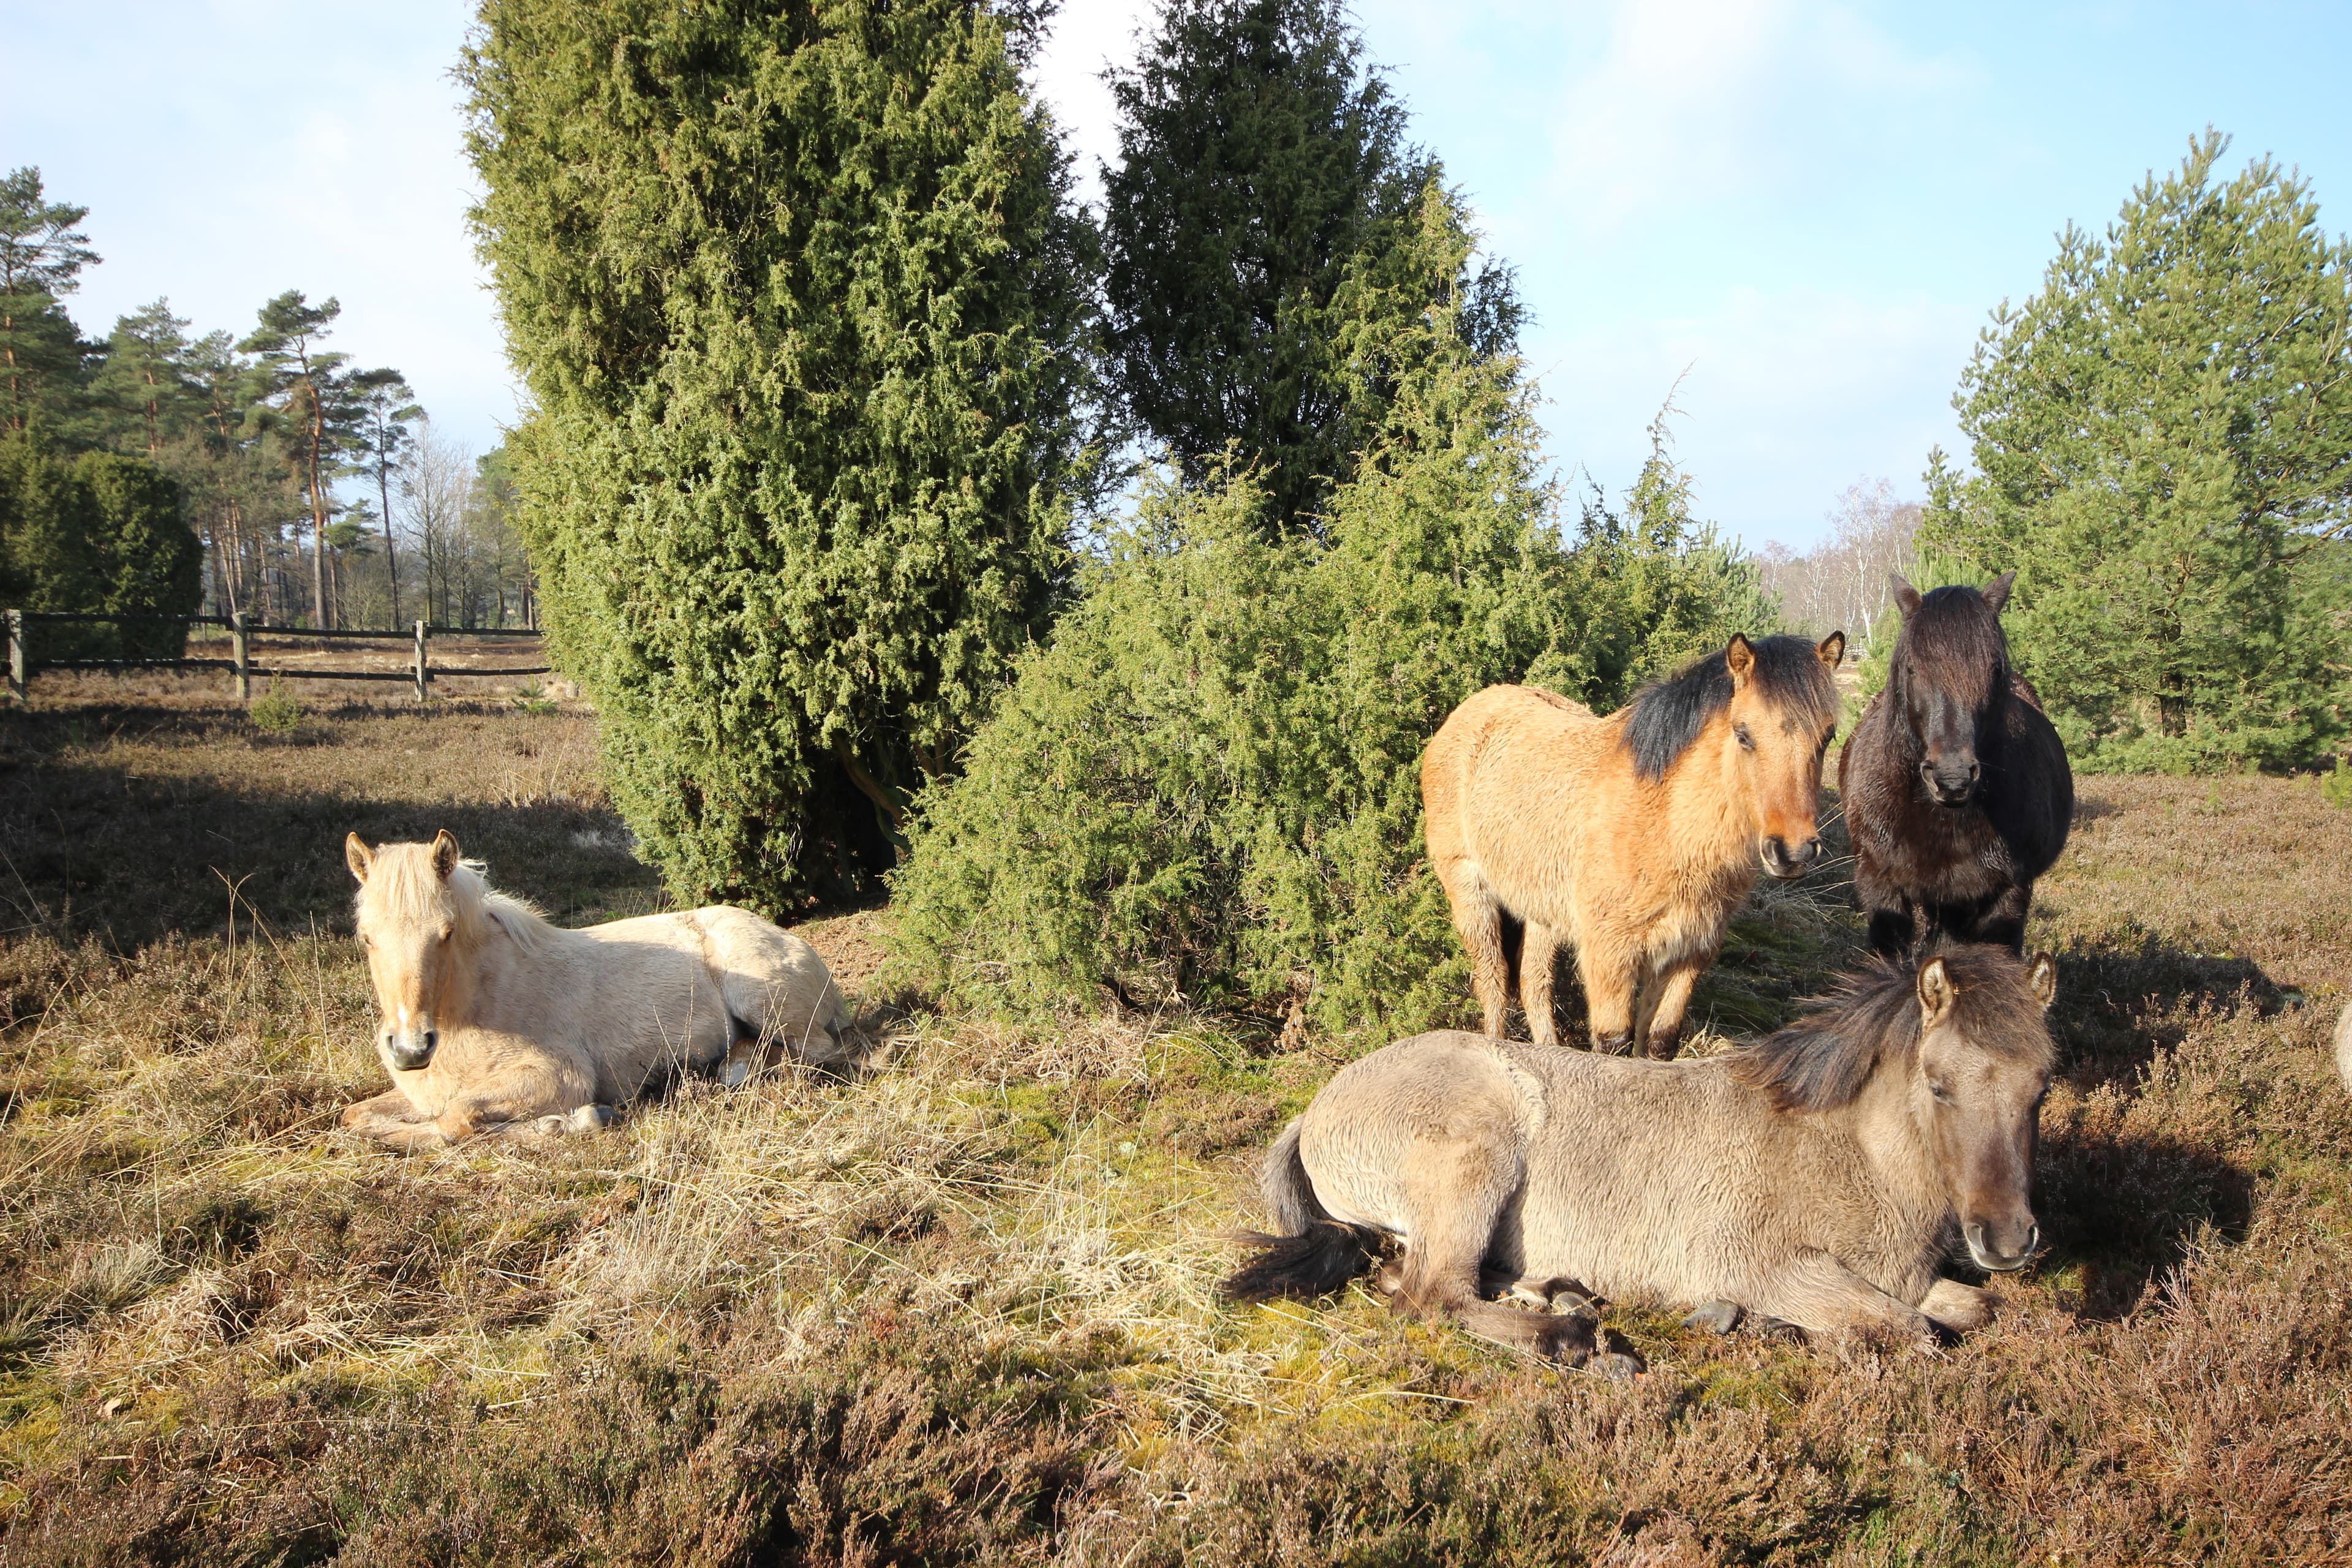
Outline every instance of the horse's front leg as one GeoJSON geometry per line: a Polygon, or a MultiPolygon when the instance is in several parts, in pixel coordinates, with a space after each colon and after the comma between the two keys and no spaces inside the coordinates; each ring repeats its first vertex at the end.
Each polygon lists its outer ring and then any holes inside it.
{"type": "Polygon", "coordinates": [[[1986,1290],[1948,1279],[1938,1279],[1919,1305],[1919,1311],[1955,1335],[1979,1329],[1991,1321],[1997,1298],[1986,1290]]]}
{"type": "Polygon", "coordinates": [[[395,1088],[345,1108],[341,1123],[347,1129],[404,1152],[441,1146],[446,1142],[434,1120],[420,1113],[404,1093],[395,1088]]]}
{"type": "Polygon", "coordinates": [[[1611,931],[1582,942],[1577,951],[1579,974],[1585,993],[1593,1048],[1617,1054],[1628,1053],[1634,1042],[1635,1007],[1645,959],[1638,942],[1611,931]]]}
{"type": "Polygon", "coordinates": [[[1802,1250],[1769,1276],[1753,1300],[1741,1304],[1791,1323],[1813,1336],[1865,1330],[1891,1333],[1927,1349],[1941,1343],[1931,1316],[1885,1292],[1824,1252],[1802,1250]]]}
{"type": "Polygon", "coordinates": [[[1651,1058],[1670,1059],[1677,1054],[1696,981],[1713,961],[1717,953],[1712,949],[1686,957],[1669,968],[1651,996],[1648,1016],[1641,1021],[1637,1033],[1651,1058]]]}
{"type": "Polygon", "coordinates": [[[1520,997],[1531,1040],[1538,1045],[1555,1046],[1558,1042],[1555,1004],[1555,985],[1559,939],[1553,928],[1530,919],[1524,922],[1520,963],[1520,997]]]}
{"type": "Polygon", "coordinates": [[[2006,946],[2022,957],[2031,896],[2030,888],[2013,882],[1982,906],[1971,923],[1970,939],[2006,946]]]}
{"type": "Polygon", "coordinates": [[[573,1113],[591,1109],[592,1095],[564,1082],[564,1076],[546,1064],[522,1063],[502,1068],[452,1097],[435,1122],[441,1135],[452,1144],[478,1131],[516,1130],[519,1124],[539,1124],[545,1119],[562,1119],[567,1126],[573,1113]]]}

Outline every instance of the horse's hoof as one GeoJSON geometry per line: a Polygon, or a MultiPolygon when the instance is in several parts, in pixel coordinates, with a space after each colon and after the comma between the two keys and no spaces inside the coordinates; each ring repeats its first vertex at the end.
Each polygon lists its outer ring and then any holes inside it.
{"type": "Polygon", "coordinates": [[[1575,1316],[1557,1316],[1541,1320],[1533,1335],[1532,1347],[1538,1355],[1563,1363],[1571,1367],[1582,1367],[1588,1364],[1597,1347],[1596,1325],[1591,1319],[1575,1316]]]}
{"type": "Polygon", "coordinates": [[[560,1119],[560,1130],[576,1133],[591,1133],[604,1131],[612,1126],[618,1118],[614,1107],[599,1104],[589,1104],[576,1109],[566,1117],[560,1119]]]}
{"type": "Polygon", "coordinates": [[[1737,1329],[1743,1316],[1743,1310],[1737,1303],[1718,1299],[1705,1304],[1688,1315],[1684,1321],[1685,1327],[1708,1331],[1719,1335],[1729,1335],[1737,1329]]]}
{"type": "Polygon", "coordinates": [[[1799,1345],[1806,1344],[1810,1339],[1805,1330],[1794,1323],[1774,1317],[1759,1314],[1748,1318],[1749,1331],[1770,1342],[1799,1345]]]}
{"type": "Polygon", "coordinates": [[[1612,1381],[1629,1381],[1646,1372],[1646,1363],[1636,1353],[1626,1352],[1611,1352],[1593,1356],[1588,1363],[1588,1370],[1612,1381]]]}
{"type": "Polygon", "coordinates": [[[751,1079],[753,1069],[750,1061],[730,1058],[723,1064],[719,1076],[723,1086],[731,1089],[740,1087],[751,1079]]]}

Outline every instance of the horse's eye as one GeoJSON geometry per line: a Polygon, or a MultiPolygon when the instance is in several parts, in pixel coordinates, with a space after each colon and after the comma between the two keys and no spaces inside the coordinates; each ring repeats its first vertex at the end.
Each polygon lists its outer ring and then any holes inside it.
{"type": "Polygon", "coordinates": [[[1751,752],[1755,750],[1755,744],[1751,734],[1745,723],[1735,726],[1735,734],[1739,744],[1744,749],[1751,752]]]}
{"type": "Polygon", "coordinates": [[[1939,1081],[1930,1080],[1930,1091],[1934,1098],[1942,1102],[1950,1103],[1952,1097],[1948,1086],[1939,1081]]]}
{"type": "Polygon", "coordinates": [[[439,943],[446,945],[451,939],[453,931],[446,929],[440,935],[438,939],[439,943]]]}

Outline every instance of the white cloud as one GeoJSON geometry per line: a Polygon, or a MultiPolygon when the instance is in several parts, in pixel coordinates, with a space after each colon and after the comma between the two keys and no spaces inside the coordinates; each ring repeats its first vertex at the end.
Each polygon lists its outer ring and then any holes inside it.
{"type": "Polygon", "coordinates": [[[1719,201],[1748,201],[1780,195],[1823,164],[1836,165],[1860,152],[1853,142],[1876,125],[1916,121],[1922,102],[1948,96],[1975,79],[1960,64],[1909,53],[1867,18],[1844,7],[1794,0],[1621,0],[1590,24],[1607,37],[1598,59],[1559,83],[1551,141],[1550,194],[1591,226],[1620,233],[1646,214],[1719,201]]]}
{"type": "Polygon", "coordinates": [[[1139,53],[1139,30],[1149,26],[1158,9],[1151,0],[1069,0],[1055,18],[1045,48],[1040,52],[1032,73],[1035,91],[1050,104],[1066,140],[1078,153],[1078,176],[1087,200],[1098,198],[1097,161],[1116,160],[1115,108],[1110,88],[1102,79],[1106,67],[1131,65],[1139,53]]]}

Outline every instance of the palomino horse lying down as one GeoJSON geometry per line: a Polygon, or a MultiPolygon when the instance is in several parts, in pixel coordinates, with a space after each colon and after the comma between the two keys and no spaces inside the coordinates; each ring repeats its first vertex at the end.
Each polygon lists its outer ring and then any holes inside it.
{"type": "Polygon", "coordinates": [[[1559,947],[1573,946],[1596,1047],[1673,1057],[1695,981],[1718,952],[1727,921],[1763,869],[1780,879],[1801,876],[1820,857],[1816,820],[1821,767],[1839,706],[1832,674],[1845,648],[1843,633],[1815,644],[1799,637],[1731,638],[1725,649],[1643,690],[1604,720],[1571,700],[1530,687],[1491,686],[1462,702],[1428,743],[1422,764],[1427,850],[1469,954],[1486,1034],[1502,1037],[1510,989],[1506,931],[1520,927],[1519,992],[1532,1038],[1554,1044],[1553,980],[1559,947]]]}
{"type": "Polygon", "coordinates": [[[681,1069],[717,1069],[732,1085],[777,1055],[824,1065],[850,1058],[847,1011],[824,962],[807,943],[747,910],[723,906],[625,920],[583,930],[557,929],[522,901],[488,889],[478,864],[461,860],[456,838],[443,830],[431,844],[388,844],[371,851],[355,833],[346,840],[347,863],[359,881],[358,921],[384,1025],[376,1043],[394,1089],[346,1109],[343,1124],[404,1149],[446,1145],[478,1131],[586,1131],[604,1125],[651,1081],[681,1069]]]}
{"type": "Polygon", "coordinates": [[[1985,1292],[1937,1276],[1954,1227],[1980,1268],[2011,1271],[2029,1261],[2039,1239],[2029,1200],[2039,1113],[2053,1053],[2043,1014],[2054,993],[2054,966],[2045,954],[2027,964],[2001,947],[1973,946],[1871,969],[1780,1033],[1715,1058],[1662,1064],[1442,1031],[1397,1043],[1343,1068],[1276,1141],[1264,1166],[1264,1192],[1283,1237],[1251,1237],[1264,1250],[1226,1282],[1236,1300],[1327,1293],[1365,1269],[1391,1240],[1402,1245],[1375,1281],[1402,1310],[1449,1317],[1490,1340],[1580,1363],[1595,1350],[1593,1319],[1528,1311],[1483,1299],[1502,1286],[1541,1301],[1561,1292],[1699,1306],[1725,1329],[1741,1309],[1817,1332],[1878,1326],[1919,1339],[1978,1327],[1990,1313],[1985,1292]]]}

